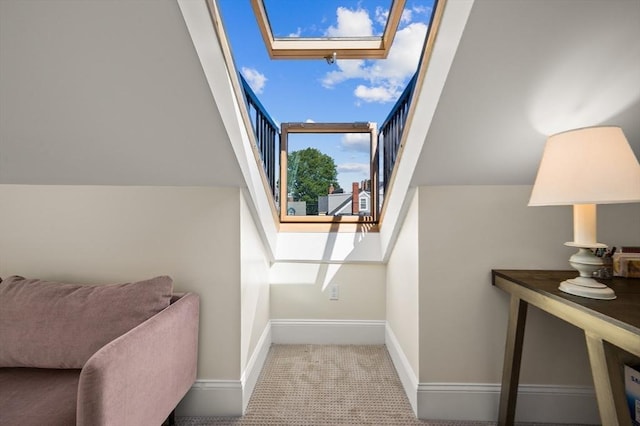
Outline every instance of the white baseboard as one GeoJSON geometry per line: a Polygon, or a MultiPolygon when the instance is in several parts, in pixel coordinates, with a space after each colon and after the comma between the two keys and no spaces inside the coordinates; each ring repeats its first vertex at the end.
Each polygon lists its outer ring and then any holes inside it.
{"type": "Polygon", "coordinates": [[[240,380],[197,380],[177,407],[176,412],[178,416],[239,416],[243,415],[262,369],[271,345],[271,327],[267,324],[249,360],[240,380]]]}
{"type": "Polygon", "coordinates": [[[271,328],[272,342],[278,344],[385,344],[385,327],[386,321],[381,320],[281,320],[271,320],[271,328]]]}
{"type": "MultiPolygon", "coordinates": [[[[418,417],[422,419],[455,420],[496,421],[498,416],[500,384],[429,383],[419,383],[418,388],[418,417]]],[[[558,423],[600,424],[596,400],[593,390],[587,387],[531,385],[520,385],[516,410],[516,421],[527,422],[558,423]]]]}
{"type": "MultiPolygon", "coordinates": [[[[418,383],[418,380],[391,327],[387,323],[385,335],[387,348],[411,405],[418,418],[431,420],[496,421],[498,417],[500,384],[448,383],[418,383]]],[[[592,424],[600,424],[594,390],[588,387],[566,386],[520,385],[516,411],[516,420],[522,422],[592,424]]]]}
{"type": "MultiPolygon", "coordinates": [[[[516,412],[516,420],[524,422],[590,424],[601,424],[595,393],[593,389],[588,387],[567,386],[521,385],[519,389],[516,412]]],[[[499,392],[499,385],[497,391],[499,392]]]]}
{"type": "Polygon", "coordinates": [[[243,392],[241,380],[197,380],[180,403],[176,409],[177,416],[241,416],[243,409],[243,392]]]}
{"type": "Polygon", "coordinates": [[[243,398],[242,409],[242,413],[245,413],[250,398],[252,394],[267,357],[272,342],[271,329],[271,325],[268,323],[258,341],[251,357],[248,362],[245,370],[241,378],[243,398]]]}
{"type": "Polygon", "coordinates": [[[414,414],[418,413],[417,391],[418,389],[418,380],[404,352],[391,328],[387,322],[385,332],[385,340],[386,346],[406,394],[412,407],[414,414]]]}

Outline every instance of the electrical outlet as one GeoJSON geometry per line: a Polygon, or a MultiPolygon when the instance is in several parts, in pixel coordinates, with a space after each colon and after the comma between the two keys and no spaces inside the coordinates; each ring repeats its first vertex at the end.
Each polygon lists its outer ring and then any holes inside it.
{"type": "Polygon", "coordinates": [[[330,291],[329,300],[339,300],[339,288],[338,284],[332,284],[330,287],[330,291]]]}

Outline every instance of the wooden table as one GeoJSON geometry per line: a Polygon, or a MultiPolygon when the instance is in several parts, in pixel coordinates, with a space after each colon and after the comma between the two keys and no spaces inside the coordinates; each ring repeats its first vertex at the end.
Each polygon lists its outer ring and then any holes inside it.
{"type": "Polygon", "coordinates": [[[508,327],[505,352],[498,425],[513,425],[514,419],[527,308],[530,304],[572,324],[584,330],[600,416],[603,425],[631,425],[630,415],[625,401],[622,362],[640,359],[640,279],[616,278],[604,281],[617,293],[617,299],[608,301],[590,299],[563,293],[558,288],[561,281],[577,276],[577,271],[496,270],[492,270],[493,284],[511,295],[508,327]]]}

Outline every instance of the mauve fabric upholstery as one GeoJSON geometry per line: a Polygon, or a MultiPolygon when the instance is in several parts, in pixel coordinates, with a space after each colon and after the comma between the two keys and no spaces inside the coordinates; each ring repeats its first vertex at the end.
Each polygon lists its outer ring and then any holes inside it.
{"type": "Polygon", "coordinates": [[[23,367],[80,369],[95,352],[109,342],[166,308],[169,304],[172,294],[172,280],[168,275],[132,283],[95,286],[61,283],[11,276],[0,283],[0,367],[23,367]]]}
{"type": "Polygon", "coordinates": [[[76,409],[77,389],[80,373],[80,369],[4,368],[0,368],[0,425],[7,426],[68,426],[76,424],[76,409]]]}
{"type": "Polygon", "coordinates": [[[41,426],[160,426],[195,382],[197,367],[199,315],[199,296],[192,293],[171,296],[172,303],[167,308],[105,345],[89,358],[82,370],[23,368],[0,368],[0,425],[41,426]]]}
{"type": "Polygon", "coordinates": [[[186,294],[162,312],[103,347],[90,358],[82,370],[78,389],[77,426],[105,426],[110,425],[127,426],[160,425],[184,396],[196,380],[199,312],[199,297],[191,292],[186,294]]]}

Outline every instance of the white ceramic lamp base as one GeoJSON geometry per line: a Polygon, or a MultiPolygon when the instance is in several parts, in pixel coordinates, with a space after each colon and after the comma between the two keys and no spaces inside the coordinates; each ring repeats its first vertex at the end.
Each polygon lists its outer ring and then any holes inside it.
{"type": "Polygon", "coordinates": [[[578,296],[595,299],[611,300],[616,298],[615,292],[610,288],[592,278],[594,273],[603,267],[603,263],[602,259],[594,255],[590,248],[603,248],[607,246],[597,243],[588,247],[583,246],[576,243],[567,243],[564,245],[578,247],[578,252],[571,256],[569,260],[571,266],[579,272],[581,276],[564,281],[560,284],[559,289],[563,292],[578,296]]]}

